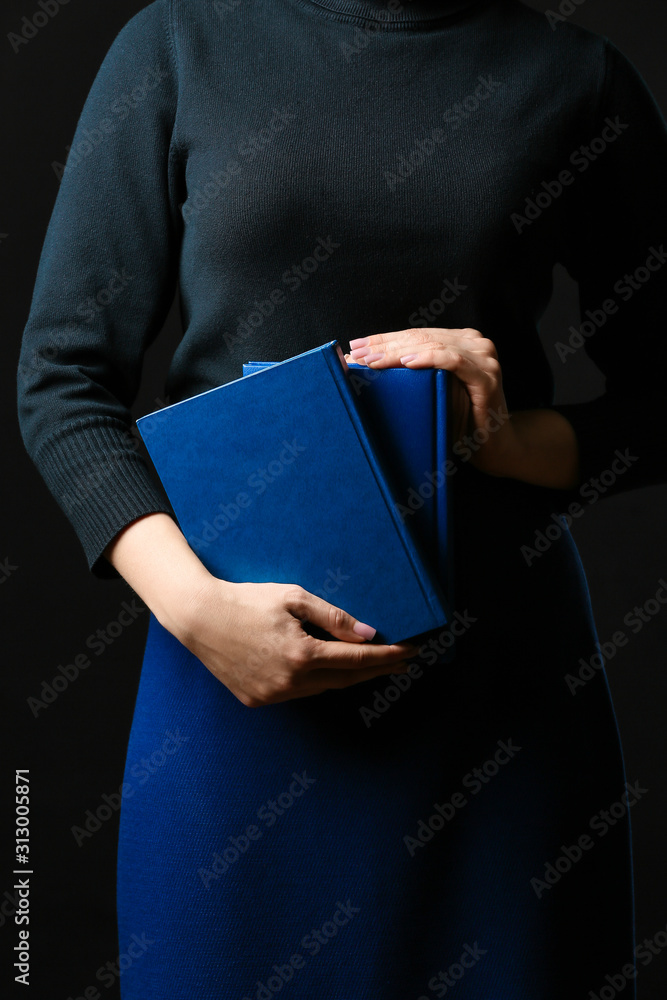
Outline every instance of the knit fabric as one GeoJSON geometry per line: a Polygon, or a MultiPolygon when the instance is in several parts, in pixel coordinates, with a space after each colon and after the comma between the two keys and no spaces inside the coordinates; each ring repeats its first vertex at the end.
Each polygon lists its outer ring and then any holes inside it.
{"type": "MultiPolygon", "coordinates": [[[[560,261],[580,283],[583,329],[562,331],[562,364],[584,349],[606,376],[606,393],[597,401],[555,407],[574,425],[581,451],[581,485],[617,463],[616,449],[632,457],[604,495],[664,480],[665,434],[661,391],[667,351],[662,310],[667,282],[665,249],[667,134],[660,114],[638,71],[607,39],[543,16],[511,0],[480,2],[427,0],[155,0],[124,24],[106,54],[80,115],[42,250],[18,368],[18,412],[25,446],[81,541],[90,569],[101,578],[118,575],[100,553],[122,527],[147,512],[171,509],[160,483],[137,448],[130,410],[137,393],[144,351],[160,330],[179,284],[183,337],[172,359],[165,390],[170,403],[240,376],[244,360],[281,360],[327,341],[416,326],[475,327],[497,345],[510,410],[552,405],[552,378],[537,331],[551,292],[553,266],[560,261]]],[[[558,492],[557,504],[580,498],[578,490],[558,492]]]]}

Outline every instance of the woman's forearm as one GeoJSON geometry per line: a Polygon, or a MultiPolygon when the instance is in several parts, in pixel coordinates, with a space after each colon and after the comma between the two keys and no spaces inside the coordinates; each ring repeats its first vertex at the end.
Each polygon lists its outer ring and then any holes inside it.
{"type": "Polygon", "coordinates": [[[119,532],[103,553],[164,626],[177,635],[187,628],[188,622],[194,619],[197,599],[203,588],[211,582],[212,577],[191,548],[173,518],[165,512],[156,512],[143,516],[132,522],[119,532]]]}
{"type": "Polygon", "coordinates": [[[502,448],[496,449],[492,463],[474,462],[479,467],[493,475],[513,478],[536,485],[559,489],[569,489],[575,487],[579,481],[579,453],[575,431],[569,421],[555,410],[547,409],[513,411],[511,420],[504,425],[499,433],[507,435],[502,448]]]}
{"type": "Polygon", "coordinates": [[[342,688],[384,675],[408,671],[419,647],[410,642],[388,645],[367,643],[376,629],[295,584],[229,582],[208,572],[189,545],[175,522],[167,513],[155,512],[136,519],[119,532],[103,553],[160,621],[200,662],[246,706],[254,707],[317,694],[332,688],[342,688]],[[313,638],[300,625],[305,621],[313,623],[339,641],[335,642],[313,638]]]}

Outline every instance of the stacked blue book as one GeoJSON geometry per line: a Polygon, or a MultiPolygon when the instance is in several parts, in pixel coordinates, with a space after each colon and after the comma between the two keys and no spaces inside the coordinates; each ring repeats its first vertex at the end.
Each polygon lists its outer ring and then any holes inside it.
{"type": "MultiPolygon", "coordinates": [[[[350,380],[362,417],[374,440],[394,497],[396,510],[403,521],[409,524],[425,558],[431,564],[446,594],[450,608],[454,606],[454,589],[450,489],[452,465],[450,453],[450,373],[441,369],[412,369],[400,368],[370,369],[360,364],[348,364],[350,380]]],[[[242,365],[245,376],[276,363],[253,361],[242,365]]]]}
{"type": "MultiPolygon", "coordinates": [[[[381,440],[396,422],[390,407],[367,410],[370,399],[353,381],[365,375],[346,363],[337,340],[283,361],[250,365],[243,377],[179,402],[138,419],[136,423],[186,539],[210,572],[229,581],[296,583],[377,629],[374,641],[393,643],[444,627],[452,614],[438,567],[427,554],[433,528],[433,504],[410,517],[401,512],[401,472],[390,467],[381,440]]],[[[415,376],[423,373],[396,369],[396,374],[415,376]]]]}

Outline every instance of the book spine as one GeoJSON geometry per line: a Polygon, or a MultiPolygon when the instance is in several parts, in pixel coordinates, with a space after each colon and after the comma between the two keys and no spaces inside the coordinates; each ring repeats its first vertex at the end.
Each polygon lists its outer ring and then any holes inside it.
{"type": "Polygon", "coordinates": [[[436,467],[445,469],[445,476],[436,505],[436,524],[438,555],[438,564],[442,579],[446,581],[447,595],[451,611],[454,605],[454,586],[452,548],[449,473],[449,458],[451,378],[451,374],[445,370],[436,370],[434,415],[436,422],[434,437],[436,441],[436,467]]]}
{"type": "Polygon", "coordinates": [[[373,440],[361,418],[346,371],[347,366],[340,346],[335,342],[325,345],[322,349],[322,355],[328,365],[362,447],[409,560],[427,605],[438,620],[434,626],[439,624],[443,616],[449,618],[448,605],[437,583],[425,567],[412,537],[407,527],[400,518],[381,465],[377,458],[373,440]]]}
{"type": "MultiPolygon", "coordinates": [[[[446,459],[443,446],[446,432],[446,415],[443,411],[444,396],[442,372],[437,369],[434,373],[432,414],[435,424],[433,431],[434,449],[433,468],[442,468],[446,470],[446,459]]],[[[445,527],[446,504],[445,500],[446,478],[441,488],[435,495],[435,527],[437,543],[438,566],[441,577],[445,568],[443,558],[443,531],[445,527]]]]}

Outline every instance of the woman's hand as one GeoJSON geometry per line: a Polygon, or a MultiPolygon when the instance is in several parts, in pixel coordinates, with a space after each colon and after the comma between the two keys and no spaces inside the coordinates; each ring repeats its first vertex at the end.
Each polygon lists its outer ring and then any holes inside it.
{"type": "Polygon", "coordinates": [[[390,645],[367,643],[376,631],[335,606],[295,585],[271,583],[232,583],[213,576],[194,553],[174,519],[165,512],[156,512],[141,516],[124,527],[104,550],[105,556],[151,610],[159,622],[185,646],[246,706],[253,707],[320,693],[328,689],[345,687],[386,674],[405,672],[419,647],[408,642],[390,645]],[[305,632],[300,623],[306,620],[322,628],[340,641],[319,640],[305,632]]]}
{"type": "Polygon", "coordinates": [[[371,368],[404,367],[413,369],[430,368],[446,369],[457,377],[452,380],[453,446],[460,441],[459,450],[465,449],[474,467],[491,474],[504,475],[509,453],[517,448],[517,444],[503,389],[501,369],[493,342],[474,329],[419,328],[374,335],[350,341],[351,352],[345,360],[367,365],[371,368]]]}
{"type": "Polygon", "coordinates": [[[369,644],[364,641],[374,635],[374,629],[359,622],[342,610],[296,585],[271,583],[232,583],[211,576],[191,602],[186,624],[177,625],[174,635],[246,706],[255,707],[318,694],[329,689],[345,687],[386,674],[405,672],[408,668],[407,658],[417,655],[418,647],[407,643],[389,645],[369,644]],[[305,620],[320,626],[340,641],[319,640],[304,631],[300,622],[305,620]]]}
{"type": "Polygon", "coordinates": [[[497,476],[515,478],[532,484],[559,489],[571,489],[579,483],[579,455],[576,435],[570,422],[556,411],[547,408],[509,412],[503,388],[501,368],[494,343],[475,329],[417,328],[372,335],[350,341],[351,353],[345,355],[347,361],[362,364],[374,369],[393,367],[419,368],[441,368],[452,372],[453,452],[467,460],[480,471],[497,476]]]}

